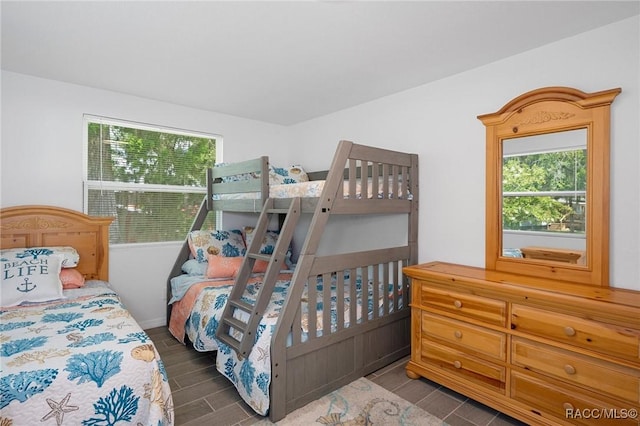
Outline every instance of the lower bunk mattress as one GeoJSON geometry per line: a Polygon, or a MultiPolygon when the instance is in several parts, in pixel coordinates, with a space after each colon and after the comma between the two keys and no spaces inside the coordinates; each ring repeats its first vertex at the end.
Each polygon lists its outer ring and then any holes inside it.
{"type": "Polygon", "coordinates": [[[0,423],[15,426],[40,424],[109,425],[115,424],[172,425],[174,421],[172,396],[164,366],[154,345],[123,305],[117,295],[104,281],[88,281],[84,288],[63,291],[65,298],[50,302],[25,305],[0,309],[0,423]]]}
{"type": "MultiPolygon", "coordinates": [[[[271,380],[271,340],[291,282],[292,272],[282,272],[279,276],[268,307],[257,329],[256,341],[248,357],[240,358],[233,349],[218,340],[215,336],[224,308],[233,284],[233,280],[206,280],[202,277],[183,275],[172,280],[173,288],[183,295],[179,300],[174,300],[169,328],[174,337],[184,343],[186,336],[192,343],[194,348],[199,351],[217,351],[215,368],[232,382],[245,402],[257,413],[264,416],[268,414],[270,404],[269,391],[271,380]]],[[[339,304],[334,278],[331,284],[330,328],[333,333],[338,327],[338,318],[344,318],[341,327],[347,328],[353,325],[349,323],[350,315],[350,305],[356,306],[356,324],[361,322],[363,311],[362,306],[367,306],[368,318],[372,320],[376,307],[379,316],[402,308],[402,295],[400,286],[395,292],[392,285],[387,285],[387,290],[378,292],[378,303],[374,301],[373,283],[369,281],[367,285],[363,286],[361,276],[355,276],[356,292],[351,292],[349,275],[345,274],[344,294],[340,296],[345,302],[339,304]],[[338,315],[337,307],[344,305],[344,315],[338,315]],[[356,304],[350,304],[350,297],[356,294],[356,304]]],[[[316,288],[318,296],[315,302],[308,303],[308,293],[305,287],[302,299],[302,338],[303,342],[308,338],[310,330],[309,312],[315,313],[315,331],[317,336],[323,336],[324,308],[321,295],[324,288],[322,277],[317,277],[316,288]],[[309,310],[310,304],[314,309],[309,310]]],[[[252,277],[244,294],[250,304],[262,284],[262,275],[252,277]]]]}

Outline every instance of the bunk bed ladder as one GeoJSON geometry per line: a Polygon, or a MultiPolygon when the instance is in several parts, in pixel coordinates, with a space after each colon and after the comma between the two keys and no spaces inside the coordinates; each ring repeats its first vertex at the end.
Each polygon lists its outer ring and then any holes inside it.
{"type": "Polygon", "coordinates": [[[239,271],[223,312],[216,334],[218,339],[234,349],[240,358],[247,357],[254,343],[257,327],[267,307],[290,245],[296,225],[300,216],[301,208],[301,202],[299,197],[290,199],[290,204],[288,208],[274,208],[274,199],[268,198],[264,205],[253,233],[253,239],[247,250],[245,258],[239,271]],[[262,242],[267,232],[272,214],[286,214],[272,254],[264,254],[260,253],[262,242]],[[256,261],[264,261],[268,262],[262,285],[258,291],[254,303],[243,297],[253,270],[256,261]]]}

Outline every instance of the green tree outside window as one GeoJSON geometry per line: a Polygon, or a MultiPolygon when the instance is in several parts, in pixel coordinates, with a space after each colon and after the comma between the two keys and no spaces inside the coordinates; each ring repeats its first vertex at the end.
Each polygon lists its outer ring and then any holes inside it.
{"type": "MultiPolygon", "coordinates": [[[[116,218],[110,230],[110,240],[111,244],[180,241],[184,239],[202,202],[206,192],[206,169],[216,162],[216,137],[169,131],[165,129],[139,128],[132,124],[108,123],[88,120],[87,125],[87,205],[89,214],[99,216],[112,216],[116,218]]],[[[215,225],[215,215],[209,215],[205,227],[213,229],[215,225]]]]}
{"type": "Polygon", "coordinates": [[[505,157],[503,161],[503,230],[526,230],[558,232],[585,232],[584,212],[586,188],[586,149],[522,155],[505,157]]]}

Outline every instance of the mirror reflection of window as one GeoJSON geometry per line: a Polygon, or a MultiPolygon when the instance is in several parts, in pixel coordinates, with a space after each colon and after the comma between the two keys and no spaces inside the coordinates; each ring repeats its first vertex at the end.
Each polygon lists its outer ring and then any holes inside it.
{"type": "Polygon", "coordinates": [[[503,194],[502,213],[503,247],[507,248],[543,245],[547,247],[578,249],[585,250],[587,169],[586,128],[568,131],[503,140],[502,182],[503,194]]]}

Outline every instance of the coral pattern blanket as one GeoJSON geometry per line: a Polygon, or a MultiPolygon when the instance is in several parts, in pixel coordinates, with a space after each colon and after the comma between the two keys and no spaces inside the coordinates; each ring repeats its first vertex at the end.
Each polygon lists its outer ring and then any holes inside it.
{"type": "Polygon", "coordinates": [[[134,320],[113,291],[106,286],[83,291],[84,296],[0,310],[0,424],[23,425],[111,425],[115,424],[172,425],[174,419],[172,397],[165,369],[156,349],[149,337],[134,320]]]}
{"type": "MultiPolygon", "coordinates": [[[[215,335],[233,283],[224,281],[196,283],[187,290],[181,300],[173,304],[171,318],[170,330],[177,339],[184,342],[185,333],[197,351],[217,351],[216,362],[216,369],[232,382],[245,402],[259,415],[267,415],[270,404],[269,388],[271,380],[271,340],[293,276],[289,273],[281,273],[277,280],[270,300],[256,332],[256,340],[248,356],[241,358],[228,346],[217,339],[215,335]]],[[[391,312],[394,293],[393,285],[388,285],[386,293],[382,290],[376,304],[373,297],[373,282],[363,285],[362,277],[345,274],[344,294],[337,294],[335,276],[333,276],[330,285],[326,287],[331,293],[330,306],[324,306],[321,295],[325,288],[322,278],[318,276],[315,285],[318,299],[310,302],[307,293],[308,285],[303,291],[301,311],[302,339],[306,340],[309,331],[309,319],[315,315],[316,332],[318,336],[322,335],[324,312],[325,308],[330,310],[331,329],[335,330],[339,316],[337,315],[338,299],[344,300],[343,327],[350,327],[350,316],[349,309],[351,296],[356,295],[355,315],[358,322],[362,319],[363,313],[367,313],[370,320],[376,306],[381,316],[384,303],[391,312]],[[355,286],[354,292],[350,292],[351,278],[355,286]]],[[[255,276],[248,285],[243,297],[247,303],[253,304],[262,284],[260,276],[255,276]]],[[[402,306],[401,296],[398,305],[402,306]]]]}

